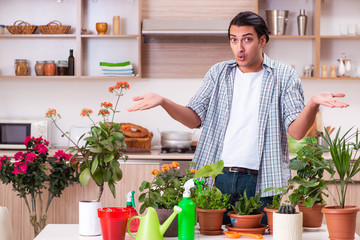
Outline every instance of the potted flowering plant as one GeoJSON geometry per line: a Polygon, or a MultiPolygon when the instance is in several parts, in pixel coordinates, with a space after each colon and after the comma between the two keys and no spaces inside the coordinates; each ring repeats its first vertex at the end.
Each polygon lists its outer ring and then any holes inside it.
{"type": "MultiPolygon", "coordinates": [[[[161,225],[171,214],[175,205],[179,203],[183,196],[184,189],[182,187],[187,180],[194,178],[194,174],[196,173],[196,169],[186,169],[185,175],[180,172],[179,164],[177,162],[173,162],[170,164],[163,164],[160,169],[155,169],[150,173],[155,176],[152,182],[143,181],[139,188],[140,192],[143,192],[138,199],[142,204],[140,208],[140,213],[142,213],[149,207],[155,208],[158,214],[161,225]]],[[[165,233],[164,237],[176,237],[178,233],[177,228],[177,216],[165,233]]]]}
{"type": "Polygon", "coordinates": [[[70,185],[78,182],[78,175],[76,171],[69,162],[72,155],[64,152],[60,150],[55,153],[54,158],[48,159],[48,148],[49,142],[41,137],[36,138],[28,136],[25,140],[26,152],[17,152],[14,156],[14,160],[5,155],[0,158],[0,179],[3,184],[12,184],[13,190],[17,192],[19,197],[24,199],[25,203],[30,215],[30,222],[34,229],[35,236],[45,227],[47,218],[47,213],[52,200],[56,197],[60,197],[64,189],[70,185]],[[43,196],[46,192],[47,189],[47,198],[43,196]]]}
{"type": "Polygon", "coordinates": [[[122,158],[125,162],[128,158],[127,155],[122,152],[126,149],[126,145],[122,131],[124,127],[121,123],[114,122],[115,116],[120,97],[123,95],[123,91],[130,88],[129,84],[125,81],[121,81],[108,88],[110,93],[114,93],[117,97],[115,106],[109,102],[105,102],[101,103],[101,108],[97,114],[103,118],[103,121],[96,122],[91,118],[92,110],[84,108],[81,112],[81,116],[90,118],[92,124],[90,133],[90,136],[86,137],[82,135],[78,142],[74,142],[67,133],[62,130],[57,123],[61,116],[55,109],[49,109],[46,114],[46,117],[51,119],[57,129],[59,129],[62,134],[72,142],[74,146],[68,149],[76,157],[80,159],[73,164],[78,164],[80,160],[80,174],[79,179],[81,184],[88,185],[90,178],[93,179],[99,188],[97,199],[97,201],[100,201],[104,188],[104,184],[107,183],[115,199],[116,196],[115,184],[122,179],[122,173],[118,160],[122,158]],[[80,147],[79,142],[82,138],[86,143],[80,147]]]}

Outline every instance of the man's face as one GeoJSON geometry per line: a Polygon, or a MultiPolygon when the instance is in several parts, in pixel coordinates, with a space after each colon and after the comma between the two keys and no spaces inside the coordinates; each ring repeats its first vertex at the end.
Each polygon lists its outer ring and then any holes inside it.
{"type": "Polygon", "coordinates": [[[241,71],[245,73],[248,72],[259,72],[262,68],[262,63],[263,59],[262,54],[262,50],[266,43],[266,38],[263,34],[259,40],[255,30],[253,26],[238,26],[232,25],[230,28],[230,45],[234,56],[236,60],[241,71]]]}

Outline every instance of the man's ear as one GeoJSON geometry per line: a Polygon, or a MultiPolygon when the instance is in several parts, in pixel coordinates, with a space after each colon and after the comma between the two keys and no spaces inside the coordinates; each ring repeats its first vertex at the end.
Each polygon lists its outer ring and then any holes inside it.
{"type": "Polygon", "coordinates": [[[260,43],[261,47],[264,47],[266,44],[266,36],[264,35],[263,34],[260,38],[260,43]]]}

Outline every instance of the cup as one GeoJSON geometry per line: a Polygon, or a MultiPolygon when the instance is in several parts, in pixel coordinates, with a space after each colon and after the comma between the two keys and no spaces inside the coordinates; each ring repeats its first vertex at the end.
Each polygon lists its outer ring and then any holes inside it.
{"type": "Polygon", "coordinates": [[[339,24],[339,34],[342,36],[344,36],[348,34],[347,27],[347,25],[345,24],[339,24]]]}
{"type": "Polygon", "coordinates": [[[356,35],[356,28],[357,28],[356,24],[347,24],[347,35],[354,36],[356,35]]]}
{"type": "Polygon", "coordinates": [[[99,22],[97,23],[96,24],[96,29],[98,33],[98,35],[105,35],[107,30],[107,23],[103,22],[99,22]]]}

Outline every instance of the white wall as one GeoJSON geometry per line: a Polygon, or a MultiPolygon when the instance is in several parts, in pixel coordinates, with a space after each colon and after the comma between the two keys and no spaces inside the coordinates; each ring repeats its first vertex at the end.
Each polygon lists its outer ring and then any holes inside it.
{"type": "MultiPolygon", "coordinates": [[[[68,79],[20,79],[0,79],[0,118],[43,118],[48,108],[55,108],[62,116],[59,124],[65,131],[69,131],[72,126],[90,126],[90,120],[80,117],[80,110],[85,107],[93,109],[95,117],[100,107],[100,103],[104,101],[114,102],[116,97],[107,91],[108,87],[115,84],[116,80],[107,78],[99,79],[78,80],[68,79]]],[[[203,79],[135,79],[129,81],[131,87],[120,100],[119,112],[115,121],[135,123],[147,128],[154,133],[152,146],[160,146],[159,131],[172,130],[190,131],[195,133],[195,140],[199,135],[201,130],[190,130],[170,118],[162,108],[158,108],[146,111],[129,113],[126,109],[133,104],[132,97],[151,91],[167,97],[180,104],[185,105],[201,85],[203,79]]],[[[351,106],[346,109],[331,109],[321,107],[323,126],[341,127],[347,129],[353,126],[360,128],[359,114],[360,110],[360,80],[303,80],[306,102],[314,94],[320,91],[345,92],[347,95],[345,99],[351,106]]],[[[51,143],[56,146],[67,146],[68,143],[51,124],[51,143]]]]}

